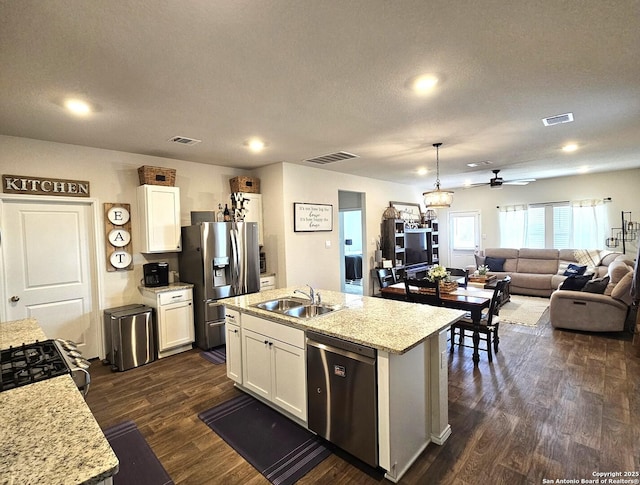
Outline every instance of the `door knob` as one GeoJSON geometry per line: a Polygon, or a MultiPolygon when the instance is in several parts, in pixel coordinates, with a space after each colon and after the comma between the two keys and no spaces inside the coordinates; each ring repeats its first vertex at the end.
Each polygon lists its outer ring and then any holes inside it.
{"type": "Polygon", "coordinates": [[[20,297],[15,295],[10,298],[11,303],[12,302],[18,302],[20,299],[20,297]]]}

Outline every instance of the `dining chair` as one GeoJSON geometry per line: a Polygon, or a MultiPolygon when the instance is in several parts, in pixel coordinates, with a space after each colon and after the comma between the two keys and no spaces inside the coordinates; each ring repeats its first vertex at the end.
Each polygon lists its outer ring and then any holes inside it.
{"type": "Polygon", "coordinates": [[[457,268],[448,268],[447,266],[446,271],[450,273],[450,276],[454,279],[460,279],[464,278],[464,282],[461,286],[466,289],[468,284],[469,278],[469,272],[467,269],[457,268]]]}
{"type": "Polygon", "coordinates": [[[393,284],[397,283],[397,279],[395,269],[391,268],[380,268],[375,270],[378,280],[380,288],[385,288],[393,284]]]}
{"type": "MultiPolygon", "coordinates": [[[[478,350],[486,350],[488,354],[488,361],[492,363],[492,348],[497,355],[499,348],[499,327],[500,319],[498,314],[500,306],[500,302],[501,294],[511,278],[508,276],[496,283],[489,308],[483,314],[481,318],[479,327],[480,339],[486,343],[486,348],[481,348],[478,350]]],[[[454,351],[456,333],[458,333],[458,346],[474,347],[464,343],[466,329],[473,333],[476,329],[476,327],[469,312],[459,320],[451,326],[451,340],[450,353],[454,351]]]]}
{"type": "Polygon", "coordinates": [[[440,293],[440,287],[438,281],[433,282],[426,279],[421,279],[407,278],[404,280],[405,284],[405,289],[407,301],[411,302],[428,304],[434,306],[441,306],[440,293]],[[421,290],[428,290],[426,291],[419,291],[421,290]]]}

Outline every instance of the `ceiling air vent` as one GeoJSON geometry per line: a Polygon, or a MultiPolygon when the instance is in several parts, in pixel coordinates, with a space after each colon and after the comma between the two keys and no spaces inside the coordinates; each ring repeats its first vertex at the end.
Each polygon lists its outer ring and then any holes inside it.
{"type": "Polygon", "coordinates": [[[184,145],[194,145],[201,142],[201,140],[180,136],[176,136],[171,138],[167,141],[184,145]]]}
{"type": "Polygon", "coordinates": [[[358,158],[358,155],[357,155],[342,151],[334,153],[325,155],[313,158],[307,159],[305,161],[322,165],[349,159],[358,158]]]}
{"type": "Polygon", "coordinates": [[[573,113],[567,113],[565,114],[557,115],[550,117],[542,119],[544,126],[551,126],[570,122],[574,121],[573,113]]]}

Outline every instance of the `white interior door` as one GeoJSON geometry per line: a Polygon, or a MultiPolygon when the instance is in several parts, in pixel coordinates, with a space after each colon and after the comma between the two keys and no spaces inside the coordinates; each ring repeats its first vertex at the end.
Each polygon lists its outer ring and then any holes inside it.
{"type": "Polygon", "coordinates": [[[93,317],[92,255],[93,251],[92,237],[93,221],[91,204],[87,203],[4,200],[2,214],[2,248],[6,304],[6,316],[8,321],[34,317],[49,338],[63,338],[77,342],[81,351],[87,359],[99,356],[98,335],[98,324],[93,317]]]}
{"type": "Polygon", "coordinates": [[[466,266],[475,264],[474,252],[481,247],[480,232],[480,211],[467,211],[465,212],[450,212],[449,215],[449,267],[464,269],[466,266]]]}

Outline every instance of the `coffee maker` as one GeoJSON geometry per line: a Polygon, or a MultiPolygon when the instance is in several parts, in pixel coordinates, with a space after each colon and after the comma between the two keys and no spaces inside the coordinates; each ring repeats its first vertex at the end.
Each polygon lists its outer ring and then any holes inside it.
{"type": "Polygon", "coordinates": [[[169,265],[165,262],[158,262],[156,263],[152,263],[144,264],[143,266],[144,286],[149,287],[155,287],[168,286],[169,282],[169,265]]]}

